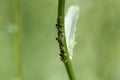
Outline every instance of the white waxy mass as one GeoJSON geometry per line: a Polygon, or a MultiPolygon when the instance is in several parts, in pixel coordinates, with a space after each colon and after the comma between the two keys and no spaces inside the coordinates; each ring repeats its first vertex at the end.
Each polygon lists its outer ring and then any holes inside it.
{"type": "Polygon", "coordinates": [[[75,35],[77,22],[79,15],[79,6],[70,6],[70,7],[67,12],[65,18],[65,31],[67,46],[68,50],[70,59],[72,59],[73,53],[73,49],[76,43],[75,40],[75,35]]]}

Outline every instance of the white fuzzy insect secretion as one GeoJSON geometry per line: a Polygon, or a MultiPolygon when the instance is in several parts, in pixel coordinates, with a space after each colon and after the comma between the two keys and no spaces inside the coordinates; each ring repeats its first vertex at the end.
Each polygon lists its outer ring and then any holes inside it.
{"type": "Polygon", "coordinates": [[[71,6],[68,10],[65,17],[65,31],[67,46],[68,50],[70,59],[72,59],[73,54],[73,50],[75,43],[76,45],[75,39],[75,35],[77,22],[79,15],[79,6],[71,6]]]}

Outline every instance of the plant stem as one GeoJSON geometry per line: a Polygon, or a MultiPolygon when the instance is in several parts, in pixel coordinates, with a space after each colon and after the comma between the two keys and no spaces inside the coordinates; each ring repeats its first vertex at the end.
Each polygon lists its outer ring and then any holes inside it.
{"type": "Polygon", "coordinates": [[[65,0],[59,0],[58,7],[58,15],[57,26],[56,24],[58,31],[58,37],[55,39],[57,39],[59,43],[60,50],[61,54],[60,52],[61,59],[63,62],[66,68],[66,70],[70,80],[76,80],[73,70],[70,58],[69,57],[68,51],[67,47],[65,34],[64,23],[64,16],[65,4],[65,0]]]}
{"type": "Polygon", "coordinates": [[[15,59],[16,71],[17,77],[21,80],[25,80],[25,78],[23,70],[22,56],[23,50],[23,39],[22,41],[23,37],[22,32],[23,34],[22,29],[22,19],[21,4],[21,0],[13,0],[13,24],[14,24],[16,29],[15,33],[13,37],[14,49],[14,53],[15,57],[14,55],[15,59]]]}

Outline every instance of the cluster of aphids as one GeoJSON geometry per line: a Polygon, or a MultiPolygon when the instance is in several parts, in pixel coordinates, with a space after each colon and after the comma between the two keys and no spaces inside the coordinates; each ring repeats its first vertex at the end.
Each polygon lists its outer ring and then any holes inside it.
{"type": "Polygon", "coordinates": [[[63,26],[61,17],[58,17],[56,26],[57,28],[57,36],[56,40],[58,41],[60,49],[60,55],[59,53],[60,57],[60,58],[62,62],[66,62],[65,50],[64,46],[63,42],[64,44],[63,38],[64,40],[64,24],[63,26]]]}

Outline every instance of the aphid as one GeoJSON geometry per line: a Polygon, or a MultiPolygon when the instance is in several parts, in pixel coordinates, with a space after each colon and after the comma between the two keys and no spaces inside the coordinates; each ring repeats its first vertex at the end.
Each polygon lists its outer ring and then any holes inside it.
{"type": "Polygon", "coordinates": [[[64,55],[60,57],[60,59],[63,63],[67,62],[67,59],[64,55]]]}
{"type": "Polygon", "coordinates": [[[55,24],[56,27],[58,27],[58,24],[55,24]]]}
{"type": "Polygon", "coordinates": [[[57,20],[57,22],[58,24],[62,22],[62,20],[60,19],[62,19],[60,15],[57,20]]]}
{"type": "Polygon", "coordinates": [[[59,36],[55,39],[59,42],[61,42],[63,39],[63,37],[61,36],[59,36]]]}
{"type": "Polygon", "coordinates": [[[79,15],[79,6],[71,6],[68,10],[66,15],[65,18],[65,31],[67,46],[68,50],[70,59],[72,59],[73,53],[73,49],[75,44],[76,44],[75,40],[75,36],[76,26],[79,15]]]}

